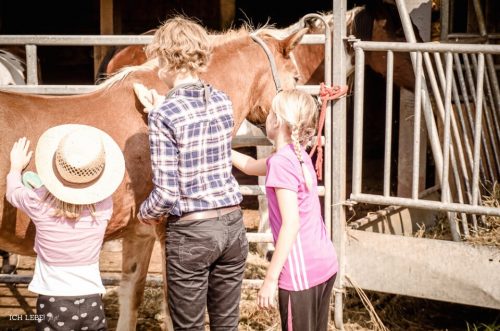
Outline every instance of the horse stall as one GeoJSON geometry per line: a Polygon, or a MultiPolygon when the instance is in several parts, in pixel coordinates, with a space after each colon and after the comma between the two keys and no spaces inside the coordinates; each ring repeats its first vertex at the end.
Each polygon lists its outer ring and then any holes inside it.
{"type": "MultiPolygon", "coordinates": [[[[346,84],[351,61],[354,60],[355,78],[351,91],[352,97],[329,102],[324,131],[324,185],[321,189],[324,205],[324,219],[339,256],[340,268],[334,291],[335,304],[333,314],[336,329],[344,328],[343,301],[346,287],[500,309],[500,252],[498,246],[469,245],[489,217],[500,217],[499,206],[485,206],[482,183],[498,181],[499,169],[499,96],[496,60],[500,54],[500,46],[493,44],[436,44],[417,42],[408,8],[424,10],[419,5],[428,1],[393,1],[399,15],[407,42],[375,42],[349,36],[346,20],[346,0],[333,0],[333,23],[321,25],[325,33],[306,35],[300,44],[325,44],[323,81],[329,86],[346,84]],[[385,74],[385,95],[380,96],[385,108],[378,133],[368,111],[370,107],[370,82],[380,82],[368,72],[380,70],[385,74]],[[422,225],[430,226],[439,217],[444,217],[450,229],[451,241],[415,237],[422,225]],[[395,85],[406,87],[409,92],[400,92],[393,87],[401,74],[398,64],[403,54],[409,59],[413,75],[408,82],[395,85]],[[374,148],[367,135],[380,142],[374,148]],[[386,60],[376,65],[372,63],[381,57],[386,60]],[[353,210],[362,215],[351,217],[353,210]],[[394,126],[395,116],[400,127],[394,126]],[[398,104],[397,95],[404,99],[398,104]],[[348,104],[353,100],[352,112],[348,104]]],[[[37,73],[35,66],[38,46],[53,45],[93,46],[142,45],[150,42],[151,36],[141,35],[89,36],[12,36],[2,35],[0,43],[26,45],[29,85],[8,88],[25,93],[58,94],[75,94],[93,91],[97,86],[85,85],[35,85],[37,73]]],[[[257,185],[241,185],[244,196],[264,196],[261,178],[257,185]]],[[[447,24],[442,22],[441,41],[446,42],[458,37],[447,24]]],[[[271,243],[270,234],[248,233],[249,242],[271,243]]],[[[6,283],[29,283],[29,277],[10,276],[0,278],[6,283]]],[[[489,41],[486,25],[477,14],[480,30],[476,37],[489,41]]],[[[301,85],[302,89],[316,95],[320,93],[320,85],[301,85]]],[[[441,0],[443,17],[449,20],[449,2],[441,0]]],[[[120,283],[120,277],[107,275],[104,280],[107,285],[120,283]]],[[[161,276],[147,276],[149,284],[162,284],[161,276]]],[[[256,137],[235,138],[235,143],[246,145],[256,137]]],[[[261,280],[245,280],[246,287],[259,287],[261,280]]],[[[477,13],[479,0],[470,0],[477,13]]],[[[308,17],[323,20],[322,15],[312,15],[308,17]]],[[[269,153],[257,147],[257,153],[269,153]]],[[[261,137],[258,144],[265,144],[261,137]]]]}

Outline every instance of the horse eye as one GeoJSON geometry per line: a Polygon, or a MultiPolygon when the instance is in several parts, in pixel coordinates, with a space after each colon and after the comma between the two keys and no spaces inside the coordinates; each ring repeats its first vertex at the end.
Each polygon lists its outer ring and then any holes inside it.
{"type": "Polygon", "coordinates": [[[297,74],[293,76],[295,83],[298,83],[300,79],[300,75],[298,74],[297,74]]]}

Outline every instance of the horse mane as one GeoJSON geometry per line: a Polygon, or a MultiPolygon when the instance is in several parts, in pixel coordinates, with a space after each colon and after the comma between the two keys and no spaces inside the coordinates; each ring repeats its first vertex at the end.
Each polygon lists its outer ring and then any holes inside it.
{"type": "MultiPolygon", "coordinates": [[[[268,24],[263,25],[262,27],[256,28],[251,27],[249,24],[244,24],[241,28],[237,29],[228,30],[219,34],[210,34],[209,36],[213,47],[218,47],[223,46],[229,43],[251,34],[260,34],[270,36],[278,39],[282,39],[289,35],[282,35],[281,31],[268,24]]],[[[98,87],[95,91],[108,89],[118,83],[121,82],[131,74],[135,72],[147,72],[158,68],[158,59],[152,59],[140,65],[134,66],[127,66],[120,69],[116,72],[106,77],[101,78],[98,82],[98,87]]]]}
{"type": "Polygon", "coordinates": [[[221,33],[210,34],[209,36],[213,47],[219,47],[246,36],[248,36],[251,34],[259,34],[271,36],[277,39],[283,39],[275,36],[279,34],[280,30],[276,29],[271,25],[267,23],[260,27],[254,28],[248,23],[244,23],[241,28],[228,30],[221,33]]]}
{"type": "Polygon", "coordinates": [[[135,72],[148,72],[153,70],[158,67],[158,59],[152,59],[140,65],[132,66],[127,66],[120,69],[116,72],[100,80],[98,87],[95,91],[101,90],[105,90],[110,88],[116,84],[121,82],[131,74],[135,72]]]}

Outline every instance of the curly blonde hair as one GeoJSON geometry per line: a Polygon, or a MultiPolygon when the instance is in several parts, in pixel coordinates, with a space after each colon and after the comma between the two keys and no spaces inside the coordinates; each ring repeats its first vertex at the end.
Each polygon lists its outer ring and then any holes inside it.
{"type": "Polygon", "coordinates": [[[152,43],[147,46],[145,50],[146,54],[149,59],[158,58],[159,62],[160,70],[168,72],[181,72],[198,73],[205,70],[209,62],[212,50],[207,31],[199,24],[185,17],[177,16],[166,21],[155,33],[152,43]]]}
{"type": "Polygon", "coordinates": [[[304,178],[308,189],[312,189],[312,177],[308,169],[304,163],[302,155],[302,147],[308,143],[314,134],[317,120],[318,104],[311,95],[305,92],[297,90],[288,90],[278,93],[274,98],[272,104],[272,108],[276,116],[278,122],[286,124],[290,131],[295,153],[301,165],[304,178]]]}

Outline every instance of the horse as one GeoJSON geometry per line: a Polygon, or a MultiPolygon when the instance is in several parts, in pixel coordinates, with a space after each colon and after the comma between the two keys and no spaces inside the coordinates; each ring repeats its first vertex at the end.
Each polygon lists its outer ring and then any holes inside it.
{"type": "MultiPolygon", "coordinates": [[[[117,143],[123,151],[126,163],[126,173],[123,181],[113,196],[114,212],[106,230],[105,240],[123,238],[122,257],[122,276],[119,293],[120,311],[117,329],[121,331],[135,330],[138,308],[142,299],[148,267],[154,243],[157,238],[164,248],[164,238],[161,224],[155,227],[143,225],[136,219],[139,204],[145,200],[152,188],[152,178],[150,162],[147,123],[147,116],[143,111],[143,107],[134,94],[133,85],[138,82],[165,95],[171,87],[158,80],[158,62],[153,60],[138,66],[126,68],[109,78],[92,93],[69,96],[47,96],[0,91],[0,122],[3,142],[0,147],[0,176],[6,177],[9,167],[9,154],[12,144],[20,137],[25,136],[35,145],[42,133],[50,127],[67,123],[85,124],[96,127],[108,133],[117,143]]],[[[251,31],[243,29],[229,31],[214,38],[212,58],[206,72],[201,75],[202,79],[228,94],[233,103],[234,113],[235,133],[244,118],[254,119],[269,111],[272,99],[276,93],[275,82],[265,50],[250,37],[257,34],[268,47],[283,88],[294,88],[297,71],[288,54],[300,41],[307,29],[300,30],[283,40],[277,40],[264,30],[251,31]]],[[[0,196],[4,197],[0,203],[0,248],[24,255],[34,255],[33,249],[35,229],[27,216],[5,201],[6,182],[0,184],[0,196]]],[[[165,321],[167,331],[172,329],[167,309],[165,321]]],[[[26,169],[35,171],[33,161],[26,169]]]]}
{"type": "MultiPolygon", "coordinates": [[[[406,42],[396,7],[392,4],[373,0],[362,6],[358,6],[346,11],[346,20],[347,36],[354,36],[354,38],[366,41],[377,41],[406,42]]],[[[324,81],[324,45],[300,44],[290,53],[297,65],[299,73],[297,83],[301,85],[316,85],[324,81]]],[[[143,45],[130,45],[119,50],[110,52],[100,64],[98,78],[112,74],[122,68],[128,66],[140,65],[146,61],[143,45]]],[[[414,74],[408,53],[394,52],[394,84],[410,90],[414,90],[414,74]]],[[[306,25],[309,29],[310,34],[324,34],[325,28],[319,19],[315,18],[309,19],[301,19],[297,22],[283,29],[275,29],[270,32],[275,38],[282,39],[302,28],[306,25]]],[[[384,52],[366,52],[365,59],[366,65],[379,74],[386,77],[386,56],[384,52]]],[[[347,56],[346,69],[348,76],[354,72],[354,54],[352,48],[346,43],[347,56]]],[[[333,32],[333,14],[319,13],[329,25],[333,32]]],[[[155,30],[149,30],[143,34],[153,34],[155,30]]]]}

